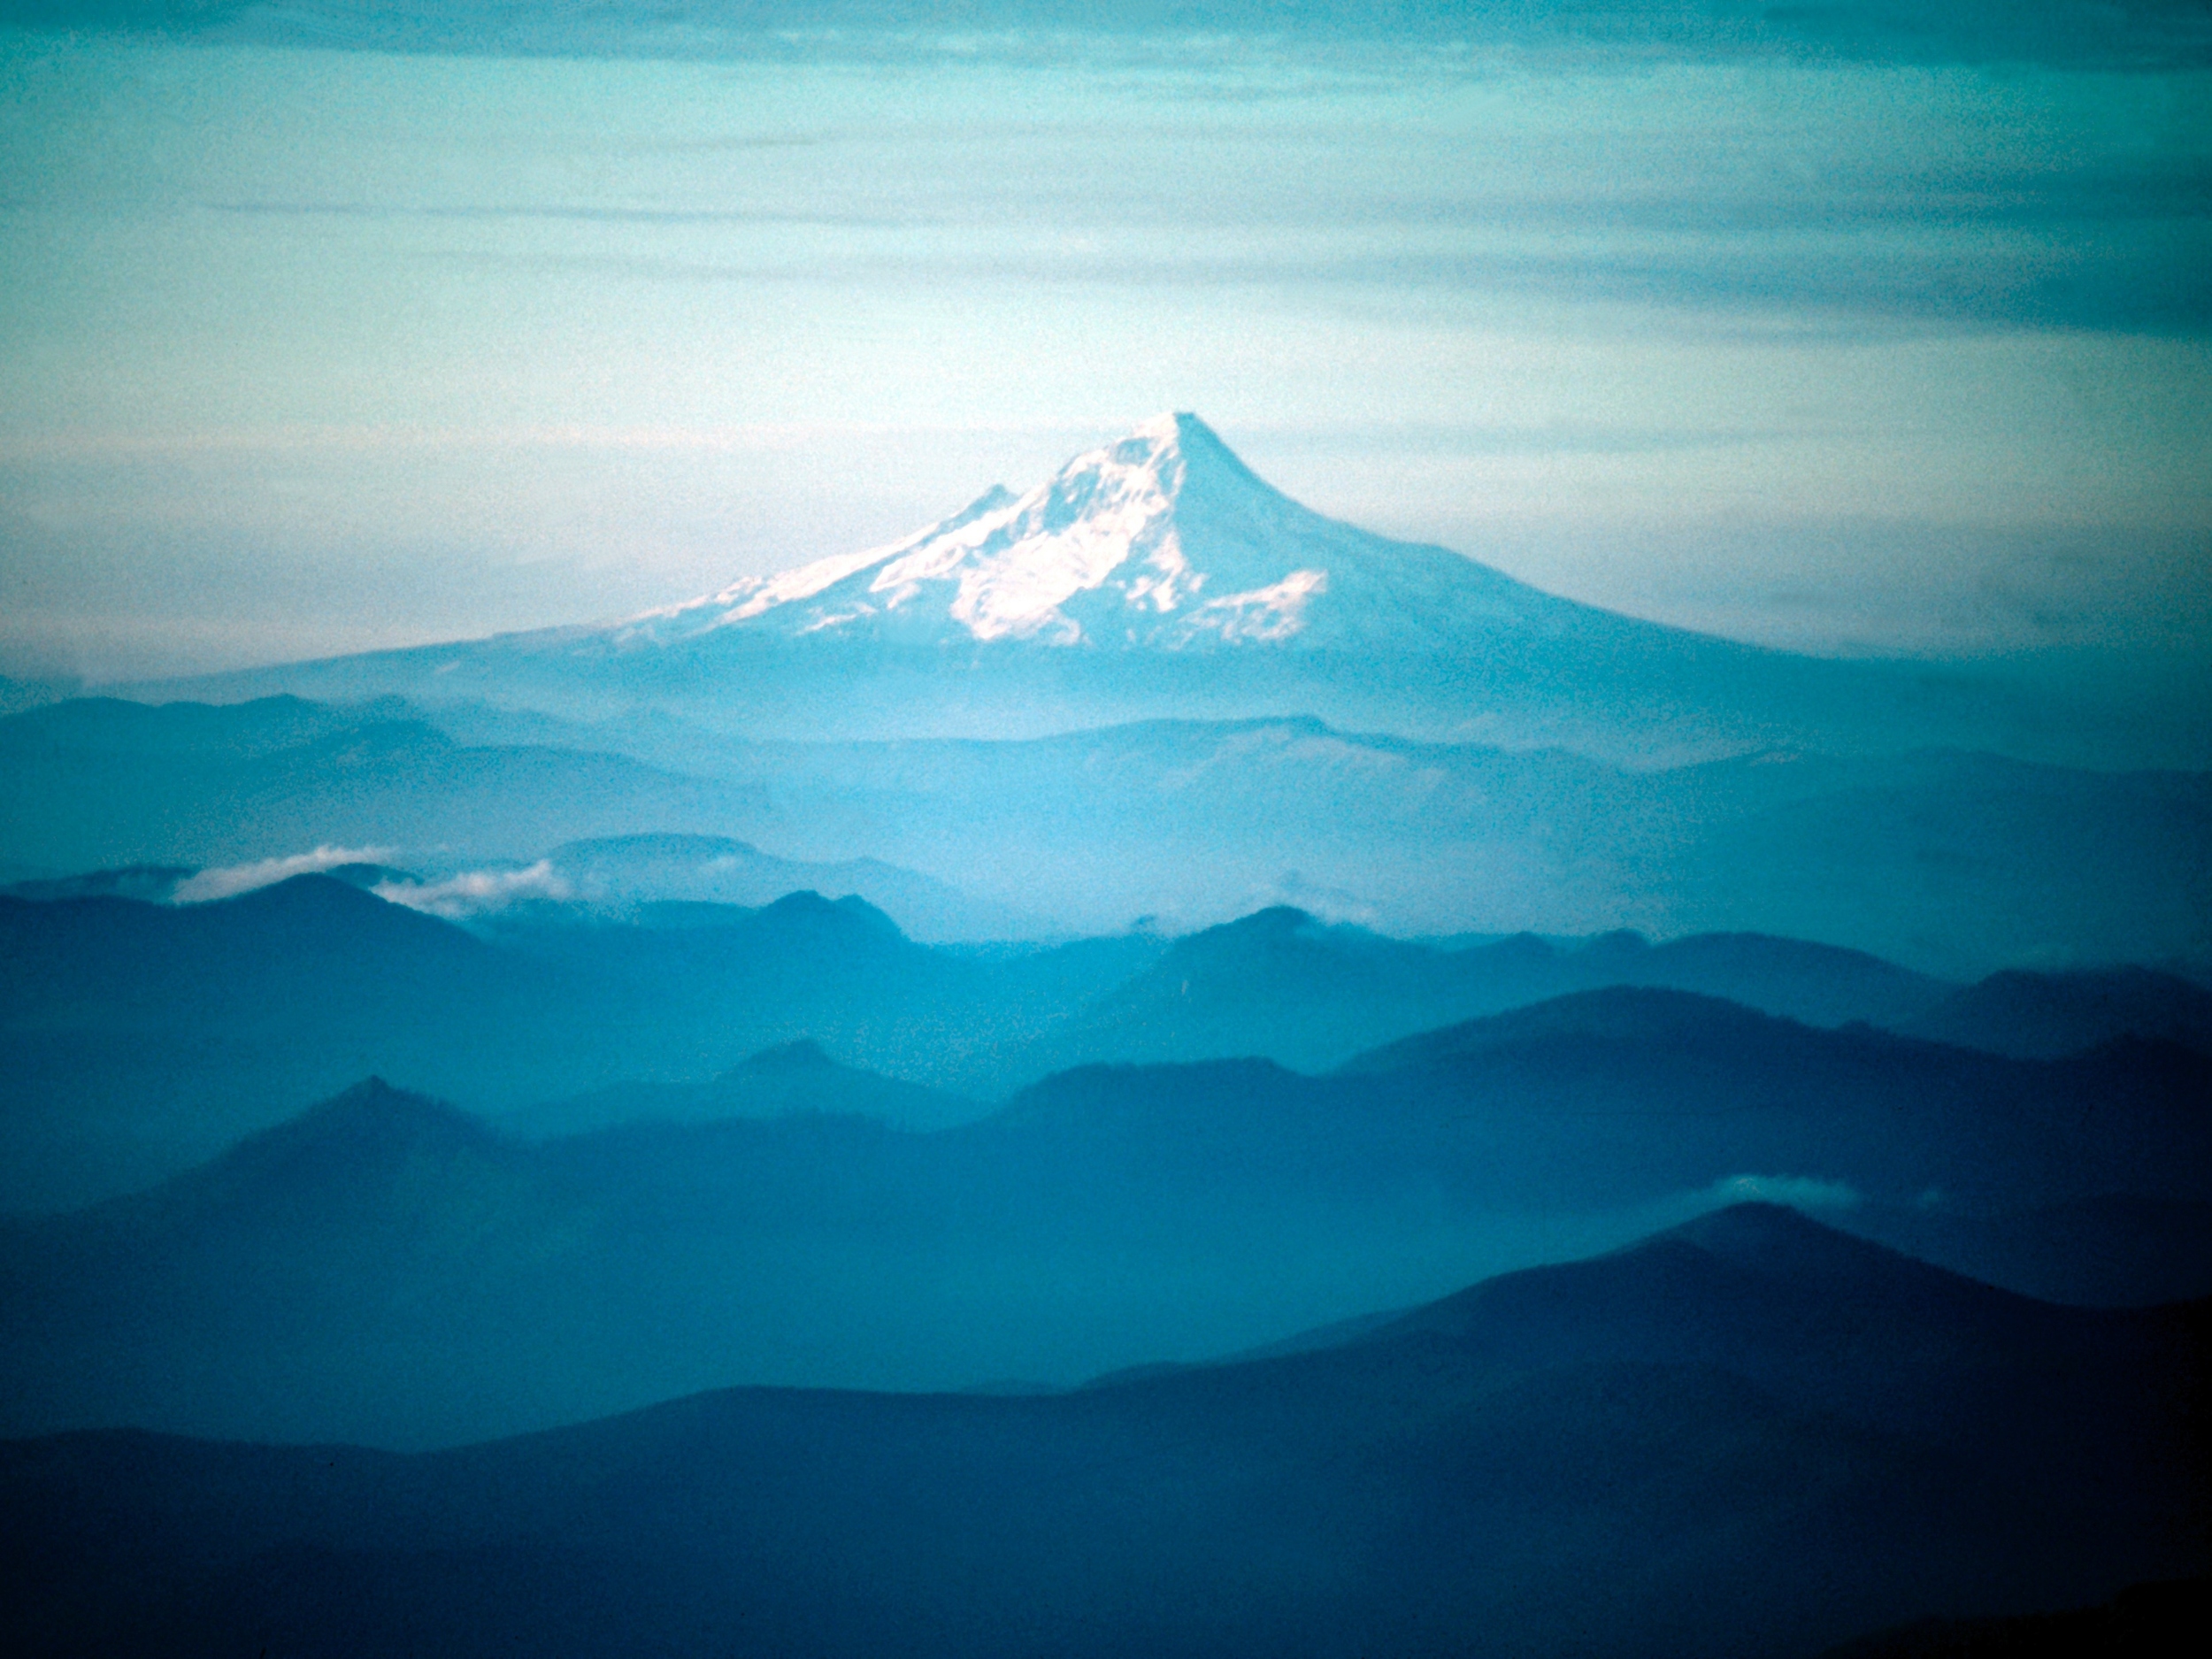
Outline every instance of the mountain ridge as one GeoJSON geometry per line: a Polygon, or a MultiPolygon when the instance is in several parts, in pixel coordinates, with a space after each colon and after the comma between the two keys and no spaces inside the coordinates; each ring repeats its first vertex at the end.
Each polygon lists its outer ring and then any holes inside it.
{"type": "Polygon", "coordinates": [[[512,1138],[428,1101],[366,1088],[143,1195],[89,1211],[0,1224],[0,1421],[18,1430],[102,1423],[423,1445],[572,1420],[725,1380],[953,1388],[1010,1376],[1065,1382],[1165,1356],[1237,1353],[1374,1308],[1411,1307],[1477,1275],[1622,1242],[1667,1219],[1766,1193],[1838,1214],[1926,1214],[1929,1252],[2019,1288],[2068,1279],[1975,1217],[2131,1191],[2162,1202],[2072,1233],[2120,1246],[2094,1294],[2139,1301],[2140,1286],[2203,1286],[2206,1063],[2177,1049],[2031,1063],[1771,1020],[1760,1045],[1594,1043],[1569,1034],[1444,1066],[1308,1078],[1261,1061],[1086,1068],[1047,1079],[991,1115],[949,1124],[955,1104],[834,1068],[653,1094],[611,1115],[587,1099],[552,1114],[553,1139],[512,1138]]]}
{"type": "Polygon", "coordinates": [[[1010,1659],[1045,1646],[1072,1655],[1419,1654],[1471,1629],[1510,1659],[1573,1650],[1612,1659],[1803,1654],[1938,1609],[2023,1610],[2108,1595],[2123,1583],[2189,1571],[2185,1427],[2157,1378],[2203,1355],[2200,1309],[2103,1316],[2020,1302],[1763,1208],[1709,1217],[1703,1243],[1680,1229],[1604,1256],[1471,1286],[1402,1320],[1276,1356],[1160,1370],[1031,1396],[739,1387],[710,1389],[537,1433],[396,1456],[345,1445],[239,1445],[112,1429],[0,1442],[0,1571],[31,1652],[102,1651],[480,1652],[499,1645],[595,1656],[695,1650],[701,1631],[742,1629],[763,1650],[846,1659],[884,1651],[1010,1659]],[[1655,1269],[1696,1314],[1671,1335],[1647,1299],[1655,1269]],[[1852,1262],[1859,1298],[1836,1340],[1832,1259],[1852,1262]],[[1747,1296],[1744,1255],[1777,1256],[1747,1296]]]}

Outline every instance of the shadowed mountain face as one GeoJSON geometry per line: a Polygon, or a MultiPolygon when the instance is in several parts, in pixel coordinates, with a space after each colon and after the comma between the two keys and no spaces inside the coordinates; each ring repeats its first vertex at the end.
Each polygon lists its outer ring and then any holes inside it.
{"type": "Polygon", "coordinates": [[[2069,1203],[1978,1214],[1943,1206],[1868,1204],[1836,1215],[1837,1225],[1924,1260],[1936,1262],[1971,1277],[2056,1302],[2091,1306],[2147,1306],[2212,1294],[2212,1202],[2109,1194],[2069,1203]]]}
{"type": "Polygon", "coordinates": [[[510,1133],[538,1137],[574,1133],[640,1122],[708,1122],[731,1118],[775,1118],[800,1113],[860,1118],[908,1130],[933,1130],[979,1118],[991,1109],[976,1102],[837,1063],[810,1038],[764,1049],[702,1085],[629,1084],[503,1114],[497,1125],[510,1133]]]}
{"type": "Polygon", "coordinates": [[[553,967],[508,958],[449,925],[382,901],[329,876],[303,876],[217,904],[173,908],[111,898],[0,901],[0,1050],[6,1065],[7,1204],[48,1206],[142,1184],[205,1156],[247,1128],[261,1126],[373,1069],[408,1077],[445,1070],[450,1087],[500,1077],[526,1085],[589,1064],[595,1034],[561,1026],[557,1010],[578,993],[553,967]]]}
{"type": "Polygon", "coordinates": [[[1641,988],[1588,992],[1408,1039],[1356,1059],[1344,1069],[1407,1104],[1479,1112],[1501,1147],[1518,1147],[1552,1169],[1562,1193],[1613,1167],[1639,1170],[1647,1180],[1732,1155],[1740,1168],[1833,1172],[1875,1197],[1941,1194],[1978,1202],[2038,1203],[2105,1191],[2194,1192],[2195,1178],[2173,1168],[2179,1187],[2155,1174],[2163,1159],[2193,1159],[2212,1126],[2203,1109],[2208,1077],[2203,1057],[2169,1045],[2127,1043],[2038,1067],[1860,1029],[1817,1033],[1694,994],[1641,988]],[[1602,1129],[1613,1148],[1601,1161],[1552,1163],[1545,1142],[1569,1121],[1602,1129]]]}
{"type": "Polygon", "coordinates": [[[1839,1645],[1822,1659],[2089,1659],[2090,1655],[2125,1654],[2148,1659],[2186,1659],[2197,1652],[2212,1621],[2212,1580],[2202,1578],[2131,1586],[2108,1602],[2093,1607],[1997,1617],[1959,1619],[1930,1618],[1839,1645]]]}
{"type": "MultiPolygon", "coordinates": [[[[810,1038],[846,1061],[987,1099],[1073,1064],[1262,1056],[1317,1069],[1409,1030],[1590,983],[1640,979],[1737,987],[1780,1010],[1866,1018],[1925,1005],[1942,993],[1935,983],[1855,954],[1756,938],[1687,940],[1653,948],[1624,936],[1565,949],[1528,938],[1457,950],[1401,942],[1280,909],[1173,943],[1137,933],[1044,949],[972,953],[923,949],[860,899],[793,895],[755,910],[703,902],[633,904],[620,921],[592,904],[520,904],[473,918],[470,931],[376,895],[417,892],[380,869],[293,877],[228,900],[173,908],[106,897],[0,901],[0,1053],[8,1058],[6,1205],[54,1208],[156,1180],[372,1071],[500,1117],[569,1101],[531,1119],[541,1132],[653,1116],[761,1115],[786,1109],[752,1085],[705,1087],[759,1048],[810,1038]]],[[[845,1080],[837,1090],[790,1102],[935,1127],[977,1113],[956,1100],[845,1080]]],[[[703,849],[691,840],[657,837],[647,843],[689,869],[703,849]]],[[[603,856],[589,848],[573,856],[580,871],[603,856]]],[[[603,855],[626,864],[635,842],[603,855]]]]}
{"type": "Polygon", "coordinates": [[[1018,1058],[1023,1068],[1042,1071],[1095,1061],[1160,1062],[1261,1054],[1298,1069],[1326,1070],[1383,1038],[1383,1033],[1518,1006],[1593,986],[1659,985],[1724,994],[1771,1012],[1820,1024],[1892,1023],[1939,1001],[1947,987],[1859,953],[1751,935],[1700,936],[1655,946],[1628,933],[1561,947],[1529,935],[1448,949],[1394,941],[1346,926],[1330,926],[1292,907],[1278,907],[1176,941],[1148,972],[1104,997],[1018,1058]]]}
{"type": "Polygon", "coordinates": [[[2139,967],[2067,973],[2000,972],[1898,1024],[1900,1029],[1934,1040],[2025,1057],[2055,1057],[2125,1037],[2168,1041],[2212,1054],[2212,991],[2178,976],[2139,967]]]}
{"type": "Polygon", "coordinates": [[[1177,1371],[1045,1397],[911,1396],[734,1390],[548,1434],[424,1455],[210,1444],[131,1433],[73,1435],[0,1448],[0,1556],[21,1651],[655,1654],[729,1640],[776,1654],[1336,1654],[1450,1651],[1478,1630],[1487,1652],[1658,1655],[1805,1654],[1933,1609],[2038,1608],[2097,1601],[2127,1582],[2193,1571],[2200,1467],[2170,1383],[2204,1359],[2201,1311],[2102,1316],[2033,1304],[1934,1272],[1765,1206],[1732,1210],[1606,1258],[1498,1279],[1343,1341],[1276,1359],[1177,1371]]]}
{"type": "MultiPolygon", "coordinates": [[[[1631,989],[1585,994],[1407,1041],[1334,1077],[1306,1078],[1259,1061],[1076,1069],[1028,1088],[992,1118],[922,1135],[857,1116],[728,1116],[765,1103],[848,1105],[896,1088],[795,1050],[763,1057],[696,1094],[646,1101],[652,1121],[530,1145],[496,1136],[448,1108],[380,1087],[355,1092],[149,1194],[0,1231],[0,1350],[10,1429],[118,1425],[416,1446],[540,1426],[740,1379],[908,1387],[1077,1377],[1164,1357],[1236,1352],[1300,1328],[1422,1300],[1480,1272],[1576,1254],[1748,1191],[1919,1218],[1933,1253],[2018,1284],[2045,1284],[2049,1262],[1990,1217],[2132,1193],[2147,1240],[2093,1286],[2102,1300],[2146,1301],[2139,1286],[2212,1288],[2193,1209],[2212,1202],[2212,1076],[2190,1051],[2136,1044],[2057,1063],[2021,1063],[1860,1031],[1819,1032],[1686,993],[1631,989]]],[[[540,1126],[592,1120],[588,1098],[540,1126]]]]}

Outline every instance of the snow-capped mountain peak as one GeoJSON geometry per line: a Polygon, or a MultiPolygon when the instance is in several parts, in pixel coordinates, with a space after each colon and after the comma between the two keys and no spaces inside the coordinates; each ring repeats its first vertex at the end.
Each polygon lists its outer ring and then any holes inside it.
{"type": "MultiPolygon", "coordinates": [[[[1517,622],[1545,597],[1455,555],[1385,541],[1312,513],[1258,479],[1196,415],[1171,412],[1145,422],[1122,439],[1071,458],[1049,480],[1019,496],[996,487],[956,514],[895,544],[822,559],[769,576],[746,578],[711,595],[638,618],[620,632],[625,641],[684,638],[721,629],[764,629],[782,636],[861,634],[915,642],[950,640],[1179,649],[1369,633],[1389,618],[1355,618],[1393,588],[1409,603],[1432,594],[1440,579],[1499,621],[1502,599],[1517,622]],[[1369,603],[1348,604],[1360,589],[1369,603]]],[[[1417,602],[1392,627],[1425,631],[1417,602]]]]}

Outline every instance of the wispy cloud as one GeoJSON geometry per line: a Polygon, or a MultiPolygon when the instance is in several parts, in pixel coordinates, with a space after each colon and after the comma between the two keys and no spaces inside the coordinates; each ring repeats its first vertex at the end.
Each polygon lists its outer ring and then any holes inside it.
{"type": "Polygon", "coordinates": [[[541,860],[524,869],[467,872],[432,883],[387,881],[372,889],[379,898],[452,920],[496,912],[520,902],[564,902],[574,896],[571,884],[555,872],[549,860],[541,860]]]}
{"type": "Polygon", "coordinates": [[[2195,0],[2129,7],[2093,0],[1957,0],[1934,6],[1906,0],[1836,0],[1825,4],[1754,6],[1724,0],[1655,6],[1644,0],[1550,0],[1550,4],[1476,8],[1440,0],[1318,0],[1291,9],[1277,0],[1126,0],[1105,8],[1082,0],[757,0],[740,7],[710,0],[574,0],[558,6],[518,6],[497,0],[298,0],[284,4],[196,0],[17,0],[0,17],[44,27],[139,29],[188,38],[377,51],[692,59],[796,58],[893,63],[1025,59],[1073,35],[1118,45],[1132,57],[1289,37],[1332,42],[1345,49],[1383,43],[1447,52],[1513,50],[1579,58],[1731,60],[1776,57],[1920,63],[2062,62],[2126,68],[2212,56],[2212,19],[2195,0]]]}
{"type": "Polygon", "coordinates": [[[1762,1202],[1804,1209],[1854,1209],[1863,1202],[1862,1194],[1847,1183],[1802,1177],[1744,1174],[1725,1178],[1714,1183],[1705,1194],[1716,1204],[1762,1202]]]}
{"type": "Polygon", "coordinates": [[[204,869],[177,886],[170,898],[177,904],[200,903],[235,896],[298,875],[319,872],[347,865],[380,864],[395,856],[396,849],[385,847],[347,848],[323,844],[308,852],[241,864],[204,869]]]}
{"type": "Polygon", "coordinates": [[[1892,151],[1811,168],[1803,133],[1772,134],[1776,154],[1808,165],[1807,177],[1747,163],[1720,130],[1654,136],[1617,174],[1571,157],[1511,159],[1523,180],[1471,191],[1463,180],[1501,168],[1498,134],[1424,155],[1432,181],[1410,180],[1354,134],[1333,161],[1360,189],[1261,169],[1238,173],[1233,188],[1139,190],[1093,173],[1042,216],[1010,218],[1003,198],[918,180],[905,202],[864,197],[836,211],[466,205],[225,204],[222,211],[545,224],[536,240],[452,237],[407,250],[417,263],[482,266],[557,280],[772,287],[895,282],[903,289],[1086,286],[1202,295],[1233,287],[1314,295],[1349,289],[1655,307],[1691,318],[1828,332],[1871,326],[1957,330],[2034,327],[2171,333],[2212,326],[2212,153],[2147,151],[2129,162],[2055,154],[2001,166],[1915,152],[1927,134],[1897,133],[1892,151]]]}
{"type": "MultiPolygon", "coordinates": [[[[1099,423],[969,421],[920,424],[850,419],[688,425],[588,425],[575,423],[472,426],[304,424],[160,432],[82,430],[30,435],[0,434],[0,463],[211,456],[461,451],[541,449],[618,451],[695,451],[716,453],[773,453],[815,442],[895,438],[971,437],[987,434],[1043,434],[1076,441],[1096,437],[1099,423]]],[[[11,527],[0,518],[0,535],[11,527]]]]}
{"type": "Polygon", "coordinates": [[[787,211],[763,209],[657,208],[557,204],[382,204],[369,202],[212,201],[204,204],[209,211],[242,216],[479,221],[538,220],[644,227],[737,226],[909,227],[922,221],[900,217],[787,211]]]}

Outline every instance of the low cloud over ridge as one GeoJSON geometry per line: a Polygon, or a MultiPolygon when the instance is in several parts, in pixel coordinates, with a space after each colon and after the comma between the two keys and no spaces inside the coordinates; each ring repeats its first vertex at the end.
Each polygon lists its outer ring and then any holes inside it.
{"type": "Polygon", "coordinates": [[[575,896],[570,883],[554,872],[549,860],[542,859],[524,869],[465,872],[435,882],[384,881],[372,889],[378,897],[450,920],[497,911],[517,902],[534,901],[564,902],[575,896]]]}
{"type": "Polygon", "coordinates": [[[170,895],[172,903],[192,904],[229,898],[302,874],[317,873],[348,865],[380,864],[394,856],[396,849],[384,847],[346,848],[325,844],[309,852],[265,859],[242,864],[203,869],[180,884],[170,895]]]}

